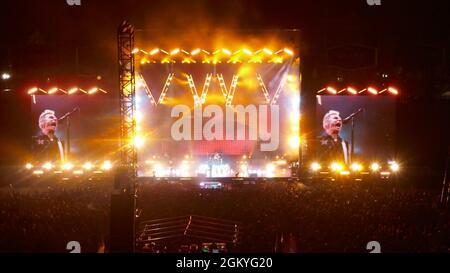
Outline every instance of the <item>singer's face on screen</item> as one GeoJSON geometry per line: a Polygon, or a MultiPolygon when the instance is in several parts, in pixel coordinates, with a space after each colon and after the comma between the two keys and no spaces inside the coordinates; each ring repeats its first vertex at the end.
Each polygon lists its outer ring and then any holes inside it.
{"type": "Polygon", "coordinates": [[[53,134],[56,130],[58,124],[58,120],[54,114],[49,114],[44,117],[44,122],[42,128],[41,128],[43,133],[47,135],[47,134],[51,133],[53,134]]]}
{"type": "Polygon", "coordinates": [[[327,134],[339,134],[342,127],[342,120],[340,116],[336,114],[332,114],[334,115],[330,115],[328,119],[328,122],[326,130],[327,134]]]}

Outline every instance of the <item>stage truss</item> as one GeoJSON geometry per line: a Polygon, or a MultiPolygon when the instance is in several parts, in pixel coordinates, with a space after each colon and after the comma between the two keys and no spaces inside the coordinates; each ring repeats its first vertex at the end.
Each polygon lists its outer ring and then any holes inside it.
{"type": "Polygon", "coordinates": [[[136,127],[135,114],[136,110],[135,97],[135,73],[134,54],[132,53],[134,46],[134,27],[126,21],[120,25],[118,31],[118,45],[119,75],[120,117],[120,146],[120,156],[121,164],[126,175],[127,187],[130,191],[130,183],[134,183],[137,173],[136,165],[137,161],[137,152],[133,141],[136,134],[136,127]]]}

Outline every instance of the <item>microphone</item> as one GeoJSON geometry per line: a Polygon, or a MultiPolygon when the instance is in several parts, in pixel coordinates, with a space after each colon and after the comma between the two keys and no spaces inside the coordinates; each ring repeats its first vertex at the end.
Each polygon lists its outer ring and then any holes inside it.
{"type": "Polygon", "coordinates": [[[359,109],[355,112],[351,114],[347,117],[342,120],[343,125],[344,124],[348,122],[355,116],[364,110],[362,109],[364,108],[361,108],[359,109]]]}
{"type": "Polygon", "coordinates": [[[61,121],[65,119],[72,114],[80,110],[80,108],[78,107],[74,107],[72,111],[65,114],[57,120],[60,121],[61,121]]]}

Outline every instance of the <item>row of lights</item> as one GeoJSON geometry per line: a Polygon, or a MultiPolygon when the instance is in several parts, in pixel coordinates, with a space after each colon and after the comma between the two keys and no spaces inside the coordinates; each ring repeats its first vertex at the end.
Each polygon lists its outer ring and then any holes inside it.
{"type": "MultiPolygon", "coordinates": [[[[337,162],[333,162],[329,167],[330,170],[334,172],[349,172],[346,169],[344,164],[337,162]]],[[[363,171],[364,168],[362,164],[356,162],[351,164],[349,169],[354,172],[359,172],[363,171]]],[[[389,161],[388,164],[390,170],[395,173],[399,171],[401,169],[400,168],[399,164],[395,161],[389,161]]],[[[379,172],[381,169],[381,165],[377,162],[372,162],[374,163],[371,163],[369,168],[373,172],[379,172]]],[[[311,171],[316,172],[320,171],[322,168],[321,164],[317,162],[313,162],[310,166],[311,171]]]]}
{"type": "MultiPolygon", "coordinates": [[[[86,171],[92,171],[97,167],[90,162],[86,162],[80,166],[76,166],[70,162],[64,162],[59,166],[59,170],[55,171],[55,173],[66,171],[73,171],[74,174],[82,174],[86,171]]],[[[38,175],[42,174],[46,171],[50,171],[57,168],[55,164],[51,162],[47,162],[38,167],[30,163],[25,164],[25,168],[28,170],[33,170],[33,173],[38,175]]],[[[113,166],[111,161],[107,160],[97,166],[101,171],[107,171],[111,170],[113,166]]]]}
{"type": "Polygon", "coordinates": [[[252,51],[247,48],[240,49],[233,52],[226,48],[218,49],[212,52],[204,49],[198,48],[191,51],[187,51],[183,49],[177,48],[169,51],[159,48],[154,48],[153,50],[147,51],[137,48],[132,49],[133,54],[143,53],[147,56],[141,59],[141,64],[150,63],[156,63],[155,59],[150,59],[148,58],[162,57],[161,63],[174,63],[176,62],[175,58],[180,57],[181,59],[181,63],[197,63],[197,58],[202,58],[202,63],[220,63],[222,62],[221,58],[228,58],[227,63],[242,63],[242,57],[248,58],[247,63],[262,63],[263,58],[271,58],[267,61],[270,63],[283,63],[283,56],[294,56],[294,51],[288,48],[283,48],[276,51],[266,48],[261,49],[254,51],[252,51]]]}
{"type": "MultiPolygon", "coordinates": [[[[217,79],[219,83],[220,89],[227,105],[231,105],[239,79],[239,74],[233,74],[233,75],[229,90],[221,73],[206,73],[205,80],[201,94],[198,93],[192,74],[185,74],[195,104],[198,105],[204,104],[212,80],[217,79]]],[[[158,105],[163,103],[172,82],[176,74],[171,72],[168,76],[158,99],[156,100],[142,74],[138,74],[138,79],[137,86],[144,89],[150,101],[153,105],[158,105]]],[[[267,102],[274,106],[277,102],[286,83],[290,84],[296,81],[296,77],[292,75],[283,76],[271,100],[266,86],[260,74],[257,73],[256,76],[263,94],[267,102]]],[[[297,109],[298,104],[295,105],[297,109]]]]}
{"type": "Polygon", "coordinates": [[[380,90],[374,87],[370,86],[361,90],[359,90],[353,87],[347,87],[343,89],[339,90],[331,86],[328,86],[317,91],[317,95],[318,94],[325,92],[332,95],[337,95],[341,94],[350,95],[357,95],[363,93],[374,95],[380,95],[378,94],[388,93],[394,95],[398,95],[399,93],[398,89],[397,89],[393,87],[383,88],[385,89],[380,90]]]}
{"type": "Polygon", "coordinates": [[[42,89],[38,87],[33,87],[29,89],[27,93],[30,95],[35,95],[39,93],[48,94],[48,95],[60,93],[66,94],[70,95],[79,93],[86,94],[90,94],[88,95],[94,94],[99,92],[103,93],[107,93],[107,91],[97,87],[93,87],[89,89],[85,90],[81,88],[77,87],[74,87],[67,90],[56,87],[53,87],[46,90],[42,89]]]}

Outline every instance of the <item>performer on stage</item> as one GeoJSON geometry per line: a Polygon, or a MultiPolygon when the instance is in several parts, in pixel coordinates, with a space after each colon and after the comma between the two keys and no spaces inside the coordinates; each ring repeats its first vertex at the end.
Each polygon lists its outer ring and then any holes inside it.
{"type": "Polygon", "coordinates": [[[39,127],[41,131],[37,136],[33,136],[32,143],[32,149],[33,155],[35,160],[39,162],[64,162],[64,151],[62,142],[58,138],[55,134],[58,124],[58,120],[56,116],[54,111],[50,110],[46,110],[41,113],[39,120],[39,127]]]}
{"type": "Polygon", "coordinates": [[[343,124],[342,119],[339,112],[331,110],[323,116],[323,126],[324,132],[319,138],[318,158],[323,162],[330,162],[334,161],[349,164],[350,160],[350,155],[349,146],[347,142],[342,139],[339,135],[343,124]]]}

